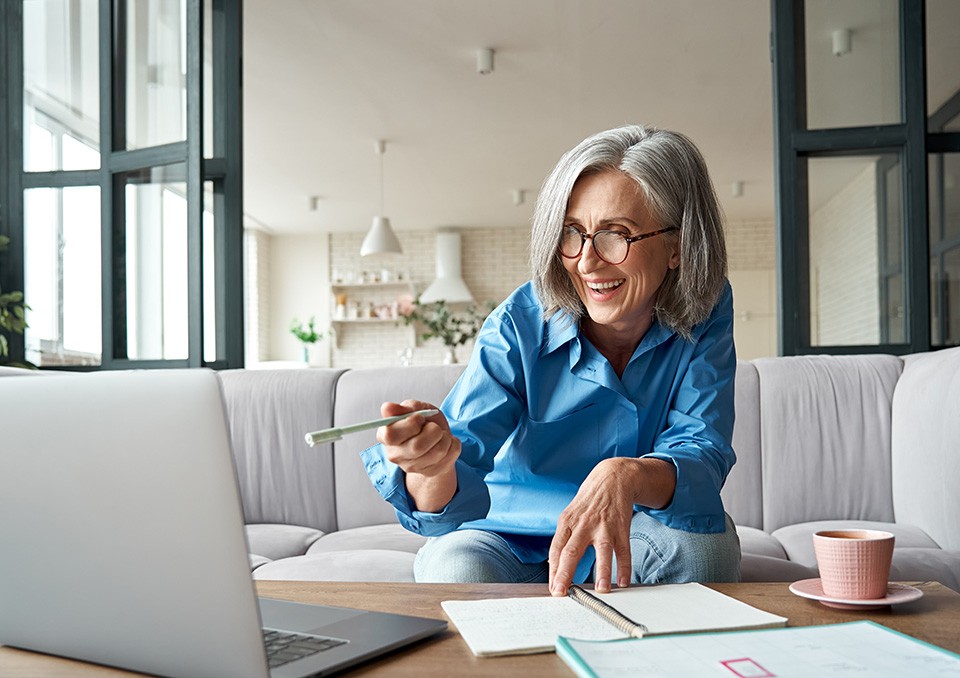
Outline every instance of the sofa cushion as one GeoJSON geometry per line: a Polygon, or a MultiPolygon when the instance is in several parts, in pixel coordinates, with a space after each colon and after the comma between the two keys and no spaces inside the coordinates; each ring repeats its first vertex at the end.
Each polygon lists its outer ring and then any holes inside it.
{"type": "Polygon", "coordinates": [[[960,347],[905,357],[903,373],[896,387],[893,399],[892,442],[893,503],[897,521],[921,525],[942,549],[960,550],[960,531],[957,518],[960,514],[960,454],[957,449],[960,438],[960,347]]]}
{"type": "Polygon", "coordinates": [[[787,556],[780,542],[772,536],[758,529],[745,526],[737,525],[736,529],[740,540],[741,554],[748,554],[761,555],[774,558],[787,559],[787,556]]]}
{"type": "Polygon", "coordinates": [[[924,548],[907,548],[895,548],[891,569],[890,579],[894,581],[937,581],[960,593],[960,551],[924,548]]]}
{"type": "Polygon", "coordinates": [[[264,564],[253,572],[254,579],[313,581],[371,582],[413,582],[413,566],[415,554],[407,552],[378,549],[353,551],[340,551],[305,555],[264,564]]]}
{"type": "Polygon", "coordinates": [[[410,532],[398,524],[393,524],[369,526],[347,529],[326,535],[314,542],[306,552],[309,555],[334,551],[344,551],[370,549],[383,549],[417,553],[427,538],[410,532]]]}
{"type": "MultiPolygon", "coordinates": [[[[439,405],[463,371],[464,365],[426,366],[348,370],[337,384],[337,396],[334,406],[334,426],[341,426],[380,417],[380,405],[385,401],[402,401],[406,399],[416,399],[439,405]]],[[[379,496],[370,481],[359,456],[361,451],[376,443],[376,430],[371,430],[348,436],[334,444],[336,488],[336,508],[339,529],[398,522],[393,508],[379,496]]]]}
{"type": "Polygon", "coordinates": [[[773,535],[782,545],[789,559],[807,566],[816,567],[816,561],[812,536],[816,531],[827,530],[859,529],[890,531],[895,537],[895,549],[914,547],[937,549],[937,544],[922,530],[914,526],[895,523],[868,521],[849,521],[827,520],[791,525],[775,531],[773,535]]]}
{"type": "Polygon", "coordinates": [[[249,557],[250,567],[251,571],[255,570],[259,567],[267,563],[272,562],[271,559],[261,556],[253,554],[249,554],[248,559],[249,557]]]}
{"type": "Polygon", "coordinates": [[[249,524],[245,526],[249,553],[271,559],[276,560],[305,554],[313,543],[325,534],[312,528],[293,525],[275,524],[249,524]]]}
{"type": "Polygon", "coordinates": [[[779,558],[748,553],[744,552],[741,559],[740,572],[742,582],[792,582],[817,576],[816,568],[809,568],[797,563],[779,558]]]}
{"type": "Polygon", "coordinates": [[[903,365],[898,357],[885,355],[836,356],[823,355],[755,359],[760,381],[760,420],[763,455],[762,479],[763,529],[770,532],[787,525],[827,519],[864,520],[890,522],[894,520],[891,484],[890,431],[892,396],[903,365]]]}
{"type": "Polygon", "coordinates": [[[332,426],[334,390],[342,370],[326,369],[302,369],[298,370],[226,370],[219,373],[222,383],[245,519],[246,523],[282,523],[305,526],[327,532],[337,529],[334,499],[333,463],[330,444],[309,448],[304,441],[304,433],[332,426]]]}

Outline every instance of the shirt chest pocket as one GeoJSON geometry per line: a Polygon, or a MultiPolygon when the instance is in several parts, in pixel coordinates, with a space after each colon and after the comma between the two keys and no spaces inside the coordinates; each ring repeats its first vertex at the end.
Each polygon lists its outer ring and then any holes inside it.
{"type": "Polygon", "coordinates": [[[521,463],[530,472],[539,477],[551,477],[579,484],[601,459],[612,454],[610,440],[603,437],[601,433],[600,408],[592,404],[556,419],[541,421],[525,418],[521,422],[511,450],[515,460],[521,463]]]}

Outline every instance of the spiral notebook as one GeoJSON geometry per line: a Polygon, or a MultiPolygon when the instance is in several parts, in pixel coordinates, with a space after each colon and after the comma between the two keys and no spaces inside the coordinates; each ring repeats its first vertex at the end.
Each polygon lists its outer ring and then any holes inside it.
{"type": "Polygon", "coordinates": [[[784,626],[788,619],[760,610],[698,583],[630,587],[603,594],[572,587],[567,597],[545,597],[443,601],[442,608],[476,656],[490,656],[552,652],[559,636],[584,640],[612,640],[650,635],[767,628],[784,626]]]}

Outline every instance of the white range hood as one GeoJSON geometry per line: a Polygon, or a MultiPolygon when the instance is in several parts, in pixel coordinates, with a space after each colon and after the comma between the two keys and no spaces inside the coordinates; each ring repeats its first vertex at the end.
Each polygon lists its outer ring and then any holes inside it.
{"type": "Polygon", "coordinates": [[[463,280],[461,272],[461,236],[459,232],[453,231],[438,231],[436,238],[436,278],[419,297],[420,303],[432,303],[442,300],[448,303],[457,303],[474,302],[473,296],[463,280]]]}

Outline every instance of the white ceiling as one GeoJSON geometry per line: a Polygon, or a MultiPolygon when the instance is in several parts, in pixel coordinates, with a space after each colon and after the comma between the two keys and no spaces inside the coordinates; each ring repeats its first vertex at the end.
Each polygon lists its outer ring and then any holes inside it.
{"type": "Polygon", "coordinates": [[[704,152],[728,220],[773,219],[774,188],[769,1],[757,0],[246,0],[244,6],[244,202],[248,222],[278,234],[365,231],[379,209],[378,168],[374,140],[384,138],[385,211],[398,231],[446,226],[479,227],[526,226],[529,222],[538,186],[563,152],[589,134],[626,123],[645,123],[686,132],[704,152]],[[484,76],[476,72],[476,51],[483,46],[496,49],[495,72],[484,76]],[[526,203],[514,206],[513,190],[526,190],[526,203]],[[743,197],[733,197],[731,185],[743,181],[743,197]],[[320,197],[312,211],[311,196],[320,197]]]}

